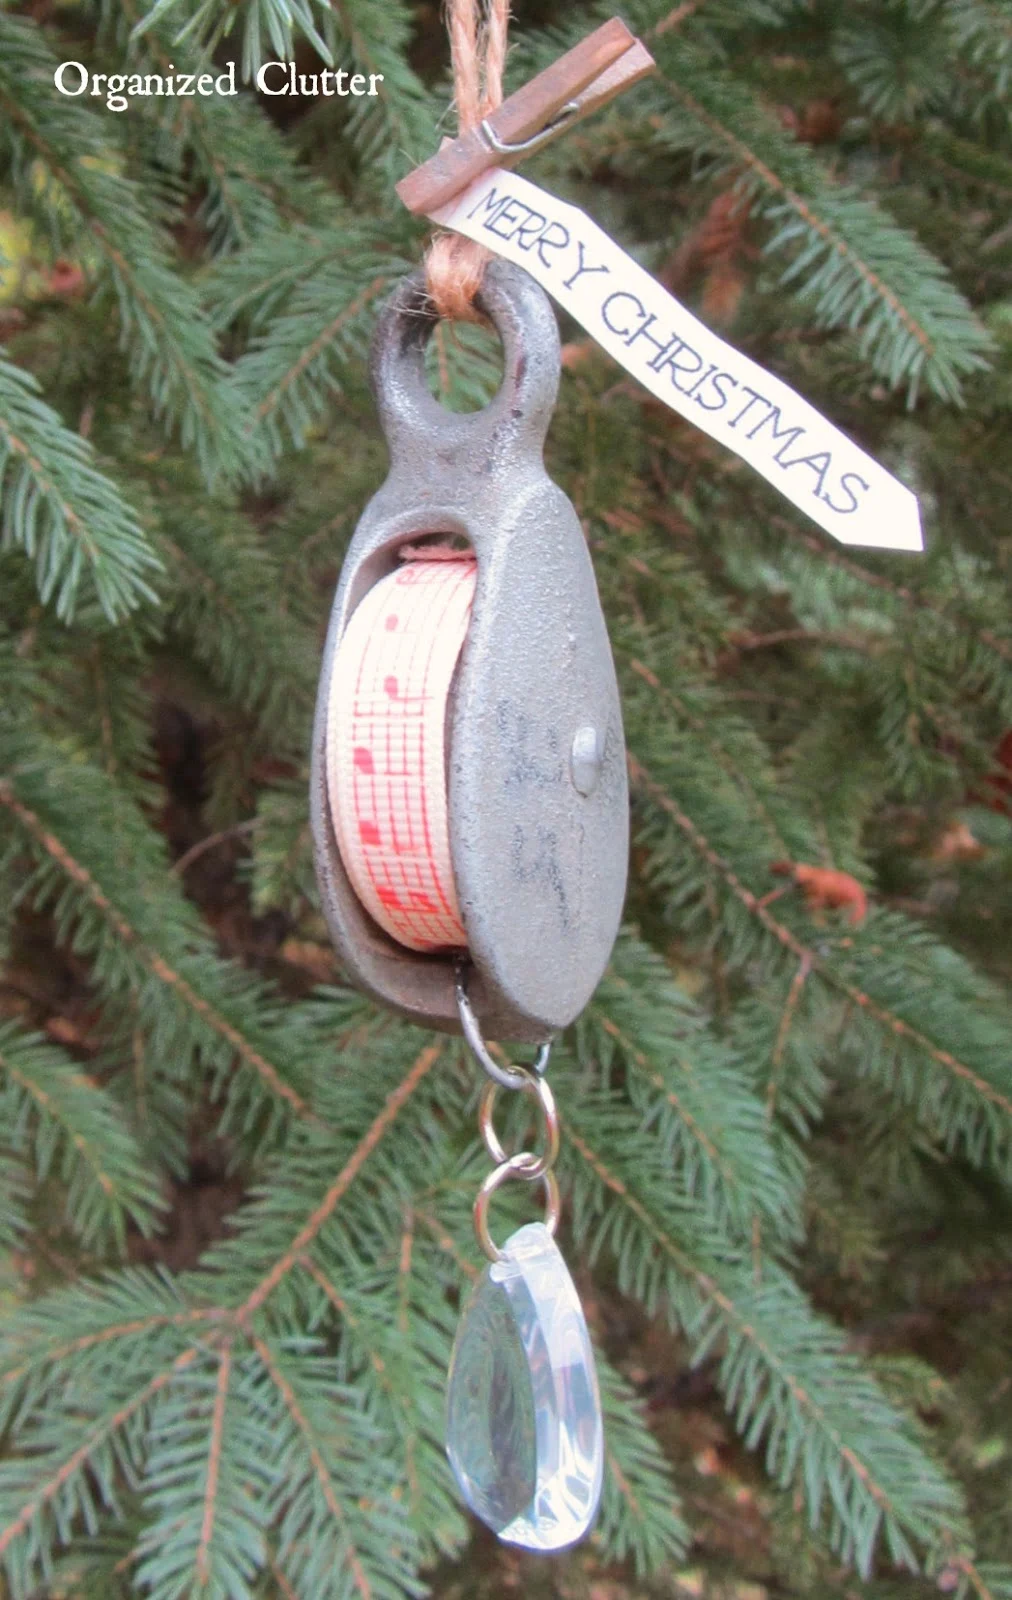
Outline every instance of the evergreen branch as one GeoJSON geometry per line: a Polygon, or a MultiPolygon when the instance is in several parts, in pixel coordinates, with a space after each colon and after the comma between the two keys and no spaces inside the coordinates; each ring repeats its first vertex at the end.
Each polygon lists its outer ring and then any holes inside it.
{"type": "Polygon", "coordinates": [[[113,711],[109,693],[107,676],[103,669],[99,653],[95,649],[91,660],[96,706],[98,711],[101,743],[101,766],[110,778],[115,778],[117,774],[118,762],[112,728],[113,711]]]}
{"type": "Polygon", "coordinates": [[[960,188],[968,184],[1006,203],[1012,202],[1012,162],[999,152],[958,136],[941,124],[930,124],[921,130],[917,145],[908,156],[914,163],[923,162],[931,171],[936,171],[960,188]]]}
{"type": "Polygon", "coordinates": [[[605,1462],[608,1472],[618,1494],[624,1503],[629,1516],[634,1522],[640,1520],[641,1510],[639,1503],[627,1479],[619,1466],[612,1450],[606,1446],[605,1453],[605,1462]]]}
{"type": "Polygon", "coordinates": [[[1003,651],[1004,614],[985,563],[956,545],[935,552],[924,590],[909,590],[886,580],[865,584],[860,564],[828,556],[812,560],[819,544],[779,536],[788,526],[774,516],[775,535],[758,540],[759,549],[740,558],[742,580],[771,597],[790,592],[792,610],[829,640],[840,626],[862,625],[868,645],[864,660],[846,663],[828,652],[812,664],[824,691],[832,681],[847,686],[847,706],[819,716],[811,693],[808,697],[807,726],[794,737],[789,760],[789,792],[793,807],[837,819],[836,837],[798,841],[788,855],[799,862],[815,860],[811,850],[869,882],[860,838],[878,805],[898,798],[942,800],[952,785],[951,762],[959,764],[962,784],[976,787],[987,769],[998,733],[1012,715],[1012,680],[1003,651]],[[841,739],[854,740],[860,722],[864,728],[857,757],[842,780],[827,783],[841,739]],[[869,608],[869,588],[879,592],[881,600],[869,608]],[[941,578],[951,599],[940,604],[941,578]],[[979,709],[968,723],[966,705],[979,709]],[[933,623],[936,608],[943,625],[933,623]]]}
{"type": "Polygon", "coordinates": [[[1006,100],[1012,83],[1012,20],[1006,7],[991,0],[953,0],[943,11],[944,22],[959,53],[983,74],[991,96],[998,105],[1006,100]]]}
{"type": "Polygon", "coordinates": [[[342,308],[297,355],[281,376],[275,386],[258,405],[255,414],[257,422],[262,422],[275,412],[285,399],[288,391],[292,389],[326,350],[334,345],[350,323],[381,293],[389,287],[390,279],[385,273],[376,277],[359,292],[346,307],[342,308]]]}
{"type": "Polygon", "coordinates": [[[216,329],[225,330],[241,319],[255,332],[261,332],[285,306],[293,290],[308,277],[326,267],[342,249],[348,235],[341,216],[334,225],[316,228],[299,225],[259,238],[246,248],[215,263],[204,281],[204,298],[216,329]]]}
{"type": "Polygon", "coordinates": [[[226,1406],[232,1370],[232,1345],[226,1340],[220,1349],[214,1407],[208,1444],[208,1455],[203,1515],[198,1546],[194,1564],[198,1580],[203,1586],[207,1586],[210,1576],[209,1554],[214,1533],[216,1500],[218,1492],[226,1406]]]}
{"type": "Polygon", "coordinates": [[[263,540],[231,506],[168,499],[172,467],[162,463],[152,486],[164,497],[157,542],[169,580],[165,597],[169,643],[179,642],[231,705],[255,723],[246,733],[247,751],[268,745],[275,761],[286,758],[303,763],[315,698],[319,649],[315,630],[282,595],[277,562],[263,540]]]}
{"type": "Polygon", "coordinates": [[[136,950],[142,963],[158,980],[171,988],[187,1006],[261,1076],[270,1090],[289,1103],[298,1114],[303,1115],[308,1109],[305,1101],[260,1052],[250,1046],[237,1029],[194,989],[192,984],[157,953],[143,942],[139,931],[115,907],[86,868],[77,861],[55,836],[46,830],[40,818],[18,801],[5,783],[0,785],[0,805],[6,805],[36,842],[74,883],[84,890],[91,904],[104,916],[119,939],[136,950]]]}
{"type": "MultiPolygon", "coordinates": [[[[196,1306],[185,1303],[177,1285],[165,1274],[130,1266],[92,1282],[71,1283],[24,1304],[8,1316],[0,1332],[0,1417],[7,1428],[18,1415],[29,1418],[39,1410],[40,1397],[59,1379],[85,1393],[102,1388],[103,1374],[114,1373],[126,1377],[138,1360],[143,1361],[163,1334],[171,1337],[174,1349],[181,1345],[173,1330],[228,1325],[228,1313],[218,1306],[196,1306]]],[[[160,1347],[171,1347],[162,1339],[160,1347]]]]}
{"type": "MultiPolygon", "coordinates": [[[[35,549],[0,551],[0,946],[15,1007],[42,1015],[69,983],[99,1045],[85,1067],[0,1021],[1,1227],[35,1284],[0,1321],[0,1523],[11,1600],[50,1591],[106,1600],[140,1588],[153,1599],[403,1600],[468,1537],[443,1450],[444,1379],[459,1289],[477,1278],[469,1210],[484,1164],[468,1121],[474,1086],[461,1046],[412,1028],[341,987],[304,992],[326,970],[305,821],[305,751],[325,598],[360,502],[382,473],[383,440],[369,421],[364,347],[384,285],[417,253],[423,224],[383,201],[395,172],[427,151],[446,95],[420,87],[416,0],[87,1],[66,38],[58,16],[0,17],[0,164],[16,209],[3,311],[53,407],[50,462],[0,402],[4,515],[12,510],[28,449],[66,526],[55,580],[35,549]],[[252,97],[139,97],[124,118],[54,92],[49,47],[137,73],[211,65],[189,45],[244,32],[247,63],[302,37],[302,11],[335,57],[384,79],[377,98],[256,109],[252,97]],[[124,1156],[153,1213],[159,1178],[171,1173],[181,1225],[144,1255],[189,1260],[196,1137],[228,1152],[244,1196],[185,1278],[127,1267],[88,1283],[89,1256],[30,1229],[36,1211],[79,1179],[103,1213],[102,1249],[130,1217],[112,1193],[124,1156]],[[98,475],[161,568],[158,607],[103,606],[93,574],[116,519],[79,505],[82,467],[98,475]],[[158,442],[141,411],[186,429],[202,463],[245,483],[304,446],[307,461],[244,494],[208,493],[195,464],[158,442]],[[76,417],[100,454],[86,461],[59,417],[76,417]],[[44,981],[33,965],[51,943],[70,954],[44,981]],[[56,1083],[14,1058],[47,1051],[56,1083]],[[77,626],[58,608],[75,571],[77,626]],[[124,346],[107,372],[110,311],[124,346]],[[254,850],[215,848],[240,828],[254,850]]],[[[985,1262],[974,1301],[1001,1284],[1000,1200],[986,1161],[1008,1173],[1012,1079],[995,987],[890,904],[919,908],[1001,978],[1011,646],[993,534],[1007,497],[1000,450],[1009,363],[967,388],[966,419],[922,407],[904,419],[872,378],[952,398],[988,354],[979,324],[921,238],[972,292],[1001,343],[1007,230],[997,212],[1007,174],[1008,0],[875,1],[858,16],[798,11],[794,0],[630,0],[634,28],[652,39],[666,72],[543,158],[578,204],[582,191],[673,288],[787,366],[809,392],[898,462],[945,533],[912,578],[790,532],[752,480],[726,471],[576,347],[550,440],[552,466],[586,522],[622,684],[636,826],[629,903],[648,940],[628,937],[557,1062],[574,1235],[588,1267],[606,1254],[603,1283],[673,1320],[786,1500],[750,1512],[772,1526],[763,1582],[838,1588],[839,1561],[808,1546],[802,1518],[891,1597],[914,1565],[964,1600],[1012,1600],[1009,1569],[977,1560],[961,1498],[933,1464],[933,1436],[975,1468],[977,1380],[993,1416],[989,1310],[961,1356],[960,1398],[863,1350],[906,1342],[907,1315],[985,1262]],[[772,871],[778,860],[853,873],[879,903],[853,926],[772,871]],[[809,1305],[780,1259],[793,1254],[853,1330],[839,1330],[809,1305]],[[899,109],[898,129],[838,114],[860,101],[899,109]],[[780,270],[814,310],[800,328],[775,288],[780,270]]],[[[598,1554],[669,1570],[687,1544],[671,1476],[630,1385],[600,1361],[607,1458],[598,1554]]],[[[439,330],[430,349],[430,384],[454,408],[483,405],[496,366],[485,330],[439,330]]],[[[586,30],[572,8],[563,25],[527,30],[508,63],[515,84],[586,30]]],[[[518,1185],[502,1196],[503,1228],[527,1215],[528,1194],[518,1185]]],[[[19,403],[45,404],[14,368],[19,403]]],[[[78,1236],[92,1203],[69,1202],[78,1236]]]]}
{"type": "Polygon", "coordinates": [[[377,77],[378,100],[361,99],[354,105],[350,131],[366,161],[382,161],[387,183],[392,179],[394,163],[407,159],[411,166],[423,159],[438,119],[435,105],[409,64],[407,52],[415,21],[404,0],[377,6],[370,0],[334,0],[334,11],[338,29],[348,45],[355,65],[371,78],[377,77]]]}
{"type": "Polygon", "coordinates": [[[110,1092],[116,1097],[148,1158],[177,1180],[184,1179],[189,1171],[189,1132],[191,1113],[190,1063],[186,1060],[165,1061],[159,1053],[155,1042],[146,1036],[141,1018],[135,1009],[133,1017],[123,1018],[119,1031],[112,1029],[107,1049],[99,1059],[104,1073],[108,1076],[110,1092]]]}
{"type": "Polygon", "coordinates": [[[860,350],[875,372],[894,387],[905,385],[912,404],[922,379],[941,398],[960,403],[963,377],[985,367],[994,343],[937,261],[880,208],[851,189],[834,184],[807,148],[792,141],[711,57],[680,38],[675,45],[660,41],[657,53],[666,92],[678,108],[673,125],[663,134],[677,148],[698,147],[701,132],[705,147],[741,171],[755,207],[780,225],[766,249],[793,257],[781,281],[801,284],[801,296],[812,305],[818,327],[860,331],[860,350]]]}
{"type": "Polygon", "coordinates": [[[303,445],[307,432],[327,410],[329,391],[339,390],[351,370],[362,368],[375,302],[405,269],[405,264],[392,258],[381,260],[350,257],[345,250],[340,258],[332,258],[323,269],[294,286],[285,308],[262,335],[257,335],[235,368],[234,387],[243,410],[250,416],[257,441],[271,460],[280,455],[286,435],[297,448],[303,445]]]}
{"type": "Polygon", "coordinates": [[[409,1205],[406,1209],[404,1228],[402,1233],[397,1270],[397,1330],[403,1337],[407,1337],[409,1316],[408,1306],[410,1291],[415,1232],[415,1217],[413,1208],[409,1205]]]}
{"type": "Polygon", "coordinates": [[[664,726],[666,760],[678,774],[677,789],[685,807],[718,812],[727,837],[737,840],[736,859],[750,872],[766,871],[770,859],[810,860],[818,845],[814,833],[794,790],[775,769],[768,749],[754,729],[729,707],[721,691],[695,684],[679,654],[679,631],[666,616],[650,623],[640,620],[617,629],[616,649],[624,697],[641,714],[645,745],[653,750],[653,728],[664,726]]]}
{"type": "Polygon", "coordinates": [[[690,1139],[697,1141],[706,1160],[711,1162],[719,1178],[733,1192],[735,1186],[733,1173],[721,1156],[721,1152],[711,1137],[687,1108],[674,1090],[669,1088],[661,1074],[652,1070],[648,1058],[633,1046],[630,1039],[624,1035],[616,1022],[606,1014],[602,1005],[599,1009],[603,1029],[615,1042],[623,1056],[627,1058],[634,1070],[640,1073],[674,1110],[678,1122],[683,1125],[690,1139]]]}
{"type": "Polygon", "coordinates": [[[107,628],[97,617],[88,623],[88,636],[71,642],[63,627],[43,619],[36,647],[37,655],[47,661],[47,694],[35,700],[39,723],[54,740],[93,761],[115,785],[143,807],[158,805],[159,789],[153,778],[151,664],[157,618],[146,616],[130,628],[107,628]]]}
{"type": "Polygon", "coordinates": [[[29,1210],[34,1191],[34,1185],[29,1167],[18,1155],[0,1150],[0,1248],[13,1252],[23,1244],[31,1229],[29,1210]]]}
{"type": "Polygon", "coordinates": [[[649,29],[649,34],[651,38],[659,37],[678,28],[699,10],[703,0],[682,0],[682,3],[673,8],[649,29]]]}
{"type": "MultiPolygon", "coordinates": [[[[803,1201],[798,1211],[811,1204],[810,1174],[798,1140],[808,1139],[811,1124],[822,1111],[827,1081],[817,1065],[821,1038],[815,1019],[807,1015],[804,1039],[808,1045],[788,1052],[792,1031],[800,1035],[799,1012],[812,964],[803,958],[790,978],[782,1004],[776,1002],[775,1029],[769,1049],[768,1011],[762,1000],[737,1008],[731,1031],[746,1040],[763,1062],[766,1082],[764,1098],[767,1126],[788,1184],[803,1201]]],[[[764,1220],[757,1210],[751,1221],[751,1239],[758,1272],[760,1254],[765,1247],[764,1220]]]]}
{"type": "Polygon", "coordinates": [[[265,1421],[273,1428],[282,1456],[297,1448],[291,1474],[275,1483],[273,1514],[279,1522],[279,1559],[300,1592],[335,1600],[357,1595],[362,1600],[393,1600],[423,1592],[413,1575],[414,1542],[390,1490],[389,1441],[375,1429],[355,1404],[334,1388],[332,1357],[323,1351],[288,1350],[277,1340],[254,1331],[250,1340],[277,1404],[265,1408],[265,1421]]]}
{"type": "Polygon", "coordinates": [[[71,208],[78,236],[85,236],[102,262],[116,295],[123,343],[132,352],[131,374],[136,383],[146,383],[156,417],[178,427],[184,448],[194,448],[206,477],[236,477],[245,456],[239,414],[209,327],[194,290],[178,273],[158,229],[149,218],[139,187],[108,166],[97,119],[76,102],[49,93],[56,63],[32,23],[0,13],[0,104],[6,108],[7,139],[24,206],[60,238],[68,234],[67,207],[71,208]],[[31,176],[31,158],[41,162],[51,181],[41,186],[31,176]]]}
{"type": "Polygon", "coordinates": [[[41,399],[36,380],[0,355],[0,487],[2,493],[4,545],[18,544],[34,562],[39,595],[46,604],[55,596],[58,617],[71,621],[80,588],[91,589],[109,620],[116,621],[141,604],[157,598],[147,580],[161,566],[132,508],[123,500],[115,484],[96,469],[94,453],[86,441],[64,426],[56,412],[41,399]]]}
{"type": "MultiPolygon", "coordinates": [[[[180,132],[180,161],[192,151],[207,188],[200,215],[210,231],[212,249],[222,254],[300,223],[324,210],[324,195],[308,182],[291,157],[291,151],[262,112],[242,99],[225,104],[216,99],[209,102],[185,100],[187,120],[180,132]],[[193,106],[199,106],[199,117],[193,112],[193,106]]],[[[333,209],[328,196],[325,210],[333,209]]]]}
{"type": "MultiPolygon", "coordinates": [[[[300,1259],[299,1266],[312,1278],[340,1318],[356,1331],[361,1325],[347,1301],[320,1266],[307,1254],[300,1259]]],[[[381,1385],[391,1392],[390,1379],[382,1358],[373,1347],[367,1346],[368,1358],[381,1385]]]]}
{"type": "Polygon", "coordinates": [[[194,1594],[247,1596],[265,1560],[264,1528],[268,1519],[267,1504],[278,1468],[272,1451],[276,1441],[258,1411],[251,1390],[255,1374],[252,1354],[237,1347],[229,1334],[202,1350],[201,1359],[188,1365],[160,1397],[151,1420],[142,1487],[150,1517],[137,1543],[136,1584],[156,1600],[181,1600],[194,1594]]]}
{"type": "MultiPolygon", "coordinates": [[[[630,757],[631,780],[667,815],[743,907],[777,943],[800,961],[807,961],[811,968],[854,1003],[863,1012],[896,1038],[913,1045],[945,1073],[966,1087],[985,1113],[1000,1112],[1004,1118],[1012,1117],[1012,1094],[948,1050],[933,1040],[920,1028],[850,980],[840,965],[808,945],[743,884],[734,870],[660,784],[653,779],[636,757],[630,757]]],[[[998,1148],[1008,1142],[1008,1127],[988,1117],[988,1132],[998,1148]]]]}
{"type": "MultiPolygon", "coordinates": [[[[292,1052],[255,983],[215,958],[198,920],[166,875],[162,845],[132,807],[97,771],[77,762],[68,777],[49,783],[61,771],[60,759],[50,756],[41,771],[37,750],[27,757],[14,740],[8,778],[0,781],[0,812],[6,810],[50,870],[72,895],[57,894],[64,921],[77,923],[77,941],[100,950],[97,970],[114,992],[137,985],[139,1014],[162,1035],[164,1049],[203,1050],[222,1087],[235,1057],[274,1100],[301,1117],[309,1116],[309,1102],[292,1081],[292,1052]],[[59,836],[66,826],[96,865],[90,865],[59,836]],[[106,891],[101,879],[119,869],[116,894],[106,891]],[[114,852],[110,860],[110,821],[115,817],[114,852]],[[284,1068],[270,1058],[278,1049],[284,1068]]],[[[309,1049],[304,1042],[298,1052],[307,1068],[309,1049]]]]}
{"type": "Polygon", "coordinates": [[[278,907],[294,915],[304,903],[316,904],[318,891],[313,867],[311,832],[305,809],[305,774],[301,774],[289,784],[265,789],[260,796],[257,821],[259,825],[253,840],[252,895],[255,911],[261,915],[270,907],[278,907]]]}
{"type": "Polygon", "coordinates": [[[702,1019],[675,985],[663,960],[644,943],[626,934],[616,947],[612,963],[579,1027],[588,1040],[588,1058],[600,1063],[607,1084],[610,1076],[609,1054],[617,1053],[625,1069],[627,1087],[643,1118],[644,1133],[655,1137],[676,1168],[678,1182],[720,1216],[744,1227],[755,1211],[782,1224],[799,1197],[790,1195],[764,1130],[764,1114],[740,1062],[702,1024],[702,1019]]]}
{"type": "Polygon", "coordinates": [[[85,1244],[94,1245],[108,1240],[122,1251],[128,1220],[147,1234],[162,1203],[160,1193],[128,1128],[122,1124],[108,1095],[62,1051],[39,1036],[25,1033],[17,1024],[0,1022],[0,1104],[8,1144],[34,1162],[40,1181],[53,1173],[66,1185],[66,1218],[85,1244]]]}
{"type": "MultiPolygon", "coordinates": [[[[717,731],[723,725],[711,715],[706,719],[694,710],[684,695],[678,694],[662,681],[654,671],[636,657],[629,657],[628,668],[644,680],[669,708],[696,733],[701,736],[717,762],[751,801],[779,856],[788,858],[794,853],[784,837],[767,795],[763,793],[747,768],[746,763],[728,748],[727,738],[717,731]]],[[[759,740],[752,739],[747,754],[754,756],[759,754],[759,740]]],[[[734,731],[740,738],[745,731],[740,724],[734,731]]]]}
{"type": "MultiPolygon", "coordinates": [[[[117,1322],[105,1323],[95,1330],[52,1342],[47,1321],[30,1323],[31,1348],[26,1359],[13,1366],[0,1366],[0,1390],[15,1389],[47,1366],[61,1365],[98,1348],[129,1339],[141,1338],[157,1330],[223,1322],[227,1314],[215,1307],[189,1307],[178,1312],[159,1311],[117,1322]]],[[[101,1308],[101,1315],[107,1310],[104,1301],[94,1301],[83,1308],[92,1311],[101,1308]]],[[[16,1353],[28,1341],[22,1332],[20,1342],[10,1347],[16,1353]]]]}
{"type": "Polygon", "coordinates": [[[777,1103],[780,1081],[789,1034],[796,1019],[804,985],[812,968],[808,953],[799,961],[797,969],[790,983],[778,1023],[774,1045],[770,1060],[770,1069],[766,1089],[765,1101],[768,1121],[772,1122],[777,1110],[777,1103]]]}
{"type": "Polygon", "coordinates": [[[638,1573],[664,1571],[667,1564],[682,1559],[689,1543],[689,1533],[682,1518],[679,1498],[672,1485],[670,1468],[646,1421],[644,1410],[628,1383],[599,1352],[595,1352],[604,1423],[606,1469],[598,1534],[611,1561],[632,1559],[638,1573]]]}
{"type": "Polygon", "coordinates": [[[424,1546],[444,1554],[458,1549],[461,1534],[459,1510],[449,1495],[444,1464],[444,1378],[452,1340],[451,1313],[439,1275],[433,1280],[428,1252],[414,1249],[414,1226],[422,1219],[412,1204],[406,1201],[408,1215],[391,1272],[386,1267],[389,1252],[360,1245],[353,1257],[341,1256],[342,1289],[333,1284],[333,1274],[308,1257],[301,1263],[340,1318],[342,1371],[366,1395],[370,1412],[396,1442],[397,1456],[406,1480],[411,1527],[424,1546]]]}
{"type": "MultiPolygon", "coordinates": [[[[338,1525],[345,1529],[347,1520],[338,1490],[335,1486],[319,1443],[292,1386],[281,1369],[270,1344],[256,1334],[251,1334],[251,1342],[265,1369],[282,1399],[294,1425],[304,1440],[310,1461],[328,1511],[338,1525]]],[[[354,1588],[363,1600],[372,1600],[372,1589],[357,1551],[349,1539],[346,1556],[354,1581],[354,1588]]]]}
{"type": "Polygon", "coordinates": [[[1009,1600],[1012,1595],[1012,1566],[998,1563],[976,1563],[967,1557],[960,1555],[953,1559],[952,1566],[963,1576],[977,1600],[1009,1600]]]}
{"type": "MultiPolygon", "coordinates": [[[[612,1237],[618,1251],[620,1283],[651,1304],[662,1297],[694,1343],[697,1362],[722,1338],[721,1381],[738,1426],[753,1449],[765,1436],[767,1468],[785,1488],[794,1482],[804,1494],[813,1528],[820,1526],[827,1503],[830,1544],[867,1576],[880,1534],[894,1562],[917,1570],[912,1539],[929,1547],[941,1530],[952,1529],[964,1515],[957,1492],[920,1450],[909,1427],[854,1358],[848,1355],[836,1330],[812,1313],[787,1275],[767,1261],[759,1279],[728,1243],[708,1233],[704,1217],[684,1209],[676,1213],[659,1199],[658,1180],[634,1128],[618,1131],[615,1107],[607,1105],[609,1161],[579,1126],[593,1109],[585,1104],[568,1138],[595,1182],[613,1197],[598,1238],[612,1237]],[[679,1239],[679,1225],[697,1232],[691,1250],[679,1239]],[[658,1263],[664,1257],[674,1268],[672,1280],[658,1263]]],[[[586,1195],[578,1198],[578,1226],[583,1233],[601,1204],[586,1195]]]]}
{"type": "Polygon", "coordinates": [[[41,618],[34,616],[25,628],[26,617],[35,601],[34,585],[28,582],[21,562],[0,556],[0,592],[3,596],[5,615],[0,614],[0,672],[5,689],[4,718],[18,714],[21,708],[32,706],[41,712],[49,705],[48,685],[31,650],[41,618]],[[19,586],[14,575],[21,580],[19,586]]]}
{"type": "MultiPolygon", "coordinates": [[[[99,1452],[160,1394],[167,1386],[199,1356],[198,1348],[194,1345],[178,1354],[173,1360],[88,1427],[86,1417],[81,1443],[66,1453],[59,1438],[49,1454],[58,1458],[58,1465],[43,1454],[8,1463],[0,1473],[0,1554],[15,1584],[24,1588],[23,1579],[31,1571],[37,1558],[34,1548],[18,1553],[16,1543],[63,1493],[70,1493],[86,1468],[94,1464],[99,1452]],[[40,1480],[36,1473],[40,1467],[45,1475],[40,1480]]],[[[91,1505],[83,1487],[79,1491],[81,1507],[91,1505]]],[[[60,1531],[66,1530],[68,1519],[62,1512],[59,1518],[60,1531]]],[[[108,1472],[101,1474],[108,1481],[108,1472]]]]}
{"type": "Polygon", "coordinates": [[[930,595],[895,582],[882,574],[874,572],[835,548],[831,548],[814,536],[804,533],[786,520],[778,521],[777,526],[801,542],[823,562],[839,568],[867,587],[890,594],[909,607],[924,610],[951,628],[969,631],[1003,661],[1012,665],[1012,639],[1004,639],[989,628],[980,626],[976,620],[935,602],[930,595]]]}
{"type": "Polygon", "coordinates": [[[270,1564],[271,1574],[278,1587],[280,1600],[300,1600],[300,1598],[279,1565],[274,1559],[270,1557],[270,1564]]]}
{"type": "Polygon", "coordinates": [[[418,1208],[418,1218],[429,1231],[440,1250],[449,1256],[457,1272],[472,1283],[476,1281],[479,1275],[478,1269],[468,1260],[459,1247],[458,1243],[442,1224],[438,1217],[423,1207],[418,1208]]]}
{"type": "MultiPolygon", "coordinates": [[[[170,100],[160,118],[176,148],[176,169],[181,172],[192,158],[207,190],[199,213],[210,230],[212,250],[227,251],[279,230],[285,223],[315,215],[323,206],[322,186],[310,181],[294,160],[289,146],[263,113],[243,97],[225,100],[217,96],[205,99],[199,95],[181,100],[170,100]]],[[[195,74],[213,65],[205,55],[181,59],[179,45],[170,46],[160,30],[150,25],[140,32],[144,19],[138,0],[120,0],[117,11],[134,31],[131,66],[153,66],[162,76],[191,69],[195,74]]]]}
{"type": "Polygon", "coordinates": [[[442,1045],[430,1045],[420,1053],[401,1082],[387,1097],[382,1109],[357,1144],[336,1178],[288,1247],[250,1293],[237,1314],[241,1324],[245,1327],[283,1279],[300,1261],[368,1160],[394,1123],[401,1110],[443,1054],[442,1045]]]}
{"type": "Polygon", "coordinates": [[[948,97],[953,65],[940,9],[905,6],[882,7],[877,16],[850,16],[834,31],[833,55],[850,86],[855,90],[862,109],[882,123],[914,125],[932,105],[942,104],[948,97]]]}
{"type": "Polygon", "coordinates": [[[140,40],[149,29],[160,26],[175,15],[180,24],[172,43],[195,42],[209,57],[223,39],[239,24],[242,29],[242,75],[248,81],[263,63],[265,39],[281,59],[294,59],[296,32],[300,32],[329,66],[334,64],[334,35],[333,20],[325,0],[243,0],[243,4],[223,12],[212,0],[155,0],[149,11],[134,28],[133,37],[140,40]]]}

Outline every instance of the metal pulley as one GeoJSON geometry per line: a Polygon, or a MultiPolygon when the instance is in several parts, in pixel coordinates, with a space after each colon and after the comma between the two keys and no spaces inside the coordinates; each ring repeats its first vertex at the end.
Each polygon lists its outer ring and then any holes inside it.
{"type": "MultiPolygon", "coordinates": [[[[621,713],[613,662],[584,533],[570,501],[545,473],[541,451],[560,380],[559,338],[554,314],[542,290],[521,269],[493,260],[476,303],[501,336],[504,379],[491,404],[476,413],[450,413],[429,394],[424,371],[424,349],[436,325],[421,272],[402,280],[379,318],[371,372],[391,459],[388,478],[361,515],[340,576],[326,642],[313,738],[312,825],[322,905],[336,948],[354,980],[372,995],[421,1024],[458,1032],[458,975],[465,956],[467,1002],[486,1036],[537,1042],[573,1021],[588,1001],[609,959],[623,906],[628,854],[628,797],[621,713]],[[398,716],[436,711],[445,770],[439,775],[459,921],[464,936],[435,949],[408,949],[367,911],[342,854],[341,790],[335,775],[335,716],[343,711],[366,718],[360,670],[351,671],[349,624],[364,600],[410,557],[452,555],[454,543],[473,557],[471,614],[443,705],[394,707],[398,716]]],[[[398,783],[422,782],[404,753],[398,783]]]]}

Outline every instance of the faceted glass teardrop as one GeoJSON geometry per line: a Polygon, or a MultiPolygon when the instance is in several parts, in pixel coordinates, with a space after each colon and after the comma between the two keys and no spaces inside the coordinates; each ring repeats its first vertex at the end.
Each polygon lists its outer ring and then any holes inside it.
{"type": "Polygon", "coordinates": [[[501,1260],[488,1266],[463,1309],[450,1363],[447,1404],[447,1452],[463,1496],[470,1508],[505,1542],[540,1551],[560,1550],[582,1538],[593,1524],[600,1497],[603,1467],[603,1428],[593,1352],[577,1292],[561,1255],[544,1223],[533,1223],[516,1230],[503,1248],[501,1260]]]}

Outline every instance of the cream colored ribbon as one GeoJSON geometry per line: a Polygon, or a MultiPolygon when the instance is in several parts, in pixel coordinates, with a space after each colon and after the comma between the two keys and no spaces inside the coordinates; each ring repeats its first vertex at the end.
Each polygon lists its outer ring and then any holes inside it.
{"type": "Polygon", "coordinates": [[[356,895],[379,926],[400,944],[421,953],[467,945],[454,883],[448,825],[446,746],[447,707],[453,676],[469,623],[476,582],[476,561],[450,551],[426,550],[426,559],[410,559],[368,591],[351,617],[337,652],[328,701],[327,778],[330,804],[341,858],[356,895]]]}

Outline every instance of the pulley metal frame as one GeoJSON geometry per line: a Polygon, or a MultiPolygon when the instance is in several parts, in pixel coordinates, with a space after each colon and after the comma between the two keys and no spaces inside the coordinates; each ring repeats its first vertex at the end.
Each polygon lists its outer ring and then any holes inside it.
{"type": "Polygon", "coordinates": [[[534,280],[510,263],[491,262],[477,302],[500,335],[504,356],[504,381],[488,407],[473,413],[449,413],[427,390],[424,349],[437,323],[420,271],[401,281],[381,315],[373,348],[372,376],[391,459],[388,478],[365,509],[349,548],[335,597],[324,656],[313,739],[310,815],[323,910],[339,954],[357,983],[385,1003],[419,1022],[452,1032],[460,1031],[455,975],[458,953],[419,955],[396,944],[372,921],[356,897],[340,859],[330,809],[326,764],[327,711],[337,653],[348,619],[368,589],[397,566],[399,548],[436,534],[466,539],[477,559],[476,599],[448,710],[448,791],[451,856],[470,960],[467,994],[486,1036],[536,1043],[571,1022],[586,1005],[607,963],[622,914],[628,855],[628,796],[621,710],[611,653],[584,534],[572,505],[544,471],[542,452],[560,373],[558,330],[550,303],[534,280]]]}

